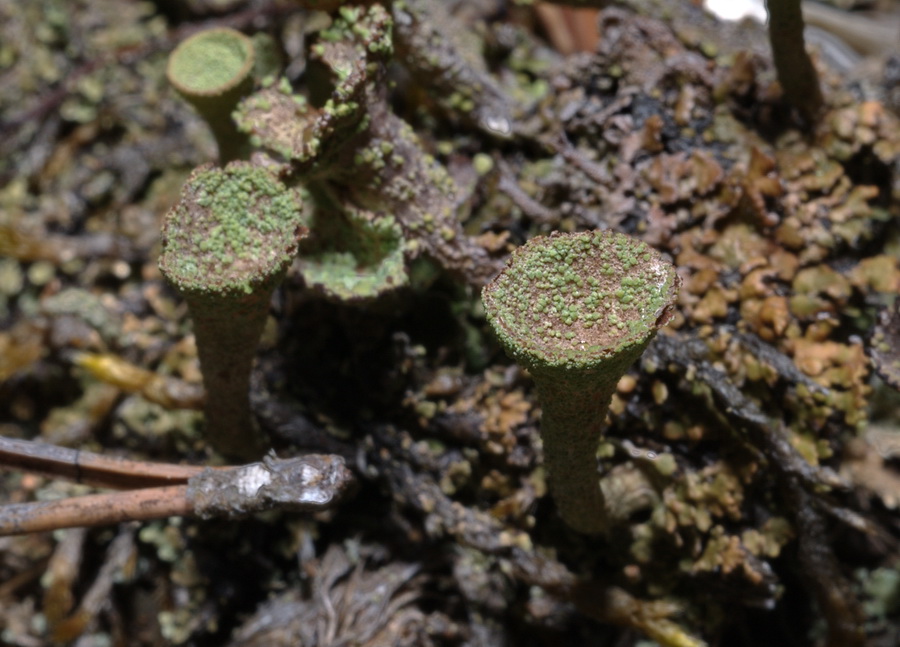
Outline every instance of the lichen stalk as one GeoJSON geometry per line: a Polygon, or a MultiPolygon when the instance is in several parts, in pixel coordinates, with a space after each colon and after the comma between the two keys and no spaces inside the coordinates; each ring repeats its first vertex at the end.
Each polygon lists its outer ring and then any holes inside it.
{"type": "Polygon", "coordinates": [[[248,460],[261,457],[268,448],[256,425],[249,406],[249,381],[254,355],[267,318],[270,299],[296,252],[298,241],[308,233],[302,222],[302,205],[296,192],[287,188],[265,170],[244,162],[235,162],[222,169],[206,165],[195,170],[184,186],[180,200],[165,218],[160,269],[165,277],[185,299],[193,319],[197,348],[207,393],[205,408],[207,436],[212,446],[226,456],[248,460]]]}
{"type": "Polygon", "coordinates": [[[778,79],[788,103],[798,110],[809,125],[814,124],[824,104],[818,74],[806,49],[804,38],[804,22],[800,0],[767,0],[766,5],[769,16],[768,27],[774,62],[778,79]]]}
{"type": "Polygon", "coordinates": [[[206,435],[213,447],[225,456],[248,460],[262,457],[269,447],[258,428],[249,406],[248,399],[252,366],[258,344],[264,328],[268,312],[268,306],[274,287],[259,292],[242,304],[230,308],[228,316],[223,316],[221,304],[193,298],[186,299],[193,324],[198,355],[207,392],[204,410],[206,435]]]}
{"type": "Polygon", "coordinates": [[[616,382],[599,378],[596,382],[588,380],[581,384],[533,375],[542,409],[541,430],[544,452],[544,464],[547,470],[549,483],[560,515],[570,527],[582,533],[595,534],[603,532],[607,525],[607,506],[599,484],[597,450],[605,424],[605,420],[616,382]]]}
{"type": "Polygon", "coordinates": [[[593,534],[607,530],[608,516],[599,481],[596,452],[601,439],[606,413],[618,380],[644,350],[673,309],[679,282],[673,267],[660,254],[642,242],[618,233],[597,231],[535,238],[515,252],[504,271],[482,291],[487,318],[506,351],[531,372],[542,404],[541,428],[550,486],[562,519],[576,531],[593,534]]]}
{"type": "Polygon", "coordinates": [[[544,452],[544,461],[549,481],[560,515],[570,527],[582,533],[597,534],[605,531],[608,526],[608,510],[599,482],[597,450],[603,435],[607,413],[619,379],[644,351],[651,338],[647,337],[646,341],[600,363],[593,369],[576,376],[569,369],[533,368],[531,372],[542,408],[541,430],[544,452]]]}

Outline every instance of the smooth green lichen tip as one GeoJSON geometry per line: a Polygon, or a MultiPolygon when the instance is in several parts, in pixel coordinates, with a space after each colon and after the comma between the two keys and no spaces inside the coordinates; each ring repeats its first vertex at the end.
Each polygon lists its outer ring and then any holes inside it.
{"type": "Polygon", "coordinates": [[[503,271],[482,292],[488,320],[506,349],[515,359],[530,369],[583,369],[602,368],[604,362],[625,351],[645,345],[667,319],[677,294],[678,280],[673,266],[656,251],[641,241],[606,230],[535,238],[516,250],[503,271]]]}
{"type": "Polygon", "coordinates": [[[235,30],[226,28],[218,28],[200,32],[181,43],[171,54],[168,61],[167,74],[172,84],[185,95],[213,96],[226,91],[243,81],[252,70],[254,65],[253,44],[247,36],[235,30]]]}
{"type": "Polygon", "coordinates": [[[302,222],[301,201],[296,192],[287,188],[269,172],[245,162],[233,162],[223,169],[205,165],[195,170],[185,184],[179,201],[167,214],[164,224],[160,268],[164,276],[182,293],[223,297],[247,295],[279,278],[295,255],[298,241],[308,233],[302,222]]]}

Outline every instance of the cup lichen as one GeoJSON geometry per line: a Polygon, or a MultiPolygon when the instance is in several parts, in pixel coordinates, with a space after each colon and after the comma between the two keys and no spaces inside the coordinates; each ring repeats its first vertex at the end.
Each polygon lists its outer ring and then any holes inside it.
{"type": "Polygon", "coordinates": [[[542,436],[551,489],[564,522],[583,533],[600,533],[607,527],[607,509],[599,483],[596,454],[609,404],[618,380],[646,347],[661,325],[665,324],[674,305],[679,283],[674,267],[649,245],[625,235],[605,230],[534,238],[514,252],[505,269],[483,291],[482,296],[488,321],[508,353],[532,374],[542,403],[542,436]]]}
{"type": "Polygon", "coordinates": [[[408,281],[404,254],[405,242],[402,230],[392,216],[372,213],[345,205],[320,201],[310,220],[310,236],[301,246],[297,267],[307,286],[336,301],[366,301],[406,285],[408,281]]]}
{"type": "Polygon", "coordinates": [[[239,132],[231,116],[240,99],[252,92],[254,82],[255,48],[251,39],[238,31],[228,28],[215,28],[199,32],[179,44],[169,56],[166,71],[167,78],[180,95],[192,105],[209,126],[217,143],[220,161],[224,163],[242,157],[248,146],[247,137],[239,132]]]}
{"type": "Polygon", "coordinates": [[[451,174],[430,154],[414,130],[393,111],[387,96],[387,64],[392,53],[392,21],[388,10],[376,3],[366,7],[343,7],[310,50],[310,61],[328,71],[330,94],[321,106],[294,92],[286,79],[266,87],[243,100],[234,114],[239,127],[258,146],[290,166],[292,173],[310,184],[326,184],[341,194],[341,201],[361,211],[391,216],[407,240],[405,255],[408,262],[423,254],[431,257],[442,267],[476,285],[482,285],[499,270],[497,261],[462,229],[466,202],[451,174]]]}
{"type": "Polygon", "coordinates": [[[250,411],[248,395],[250,374],[255,351],[267,317],[270,298],[296,253],[298,241],[308,233],[302,222],[302,203],[297,191],[289,189],[267,171],[245,162],[233,162],[223,169],[207,165],[196,168],[185,184],[179,201],[166,215],[162,235],[162,251],[159,264],[162,274],[186,300],[193,320],[197,347],[207,393],[205,409],[208,438],[215,449],[225,455],[243,459],[258,458],[267,450],[250,411]]]}

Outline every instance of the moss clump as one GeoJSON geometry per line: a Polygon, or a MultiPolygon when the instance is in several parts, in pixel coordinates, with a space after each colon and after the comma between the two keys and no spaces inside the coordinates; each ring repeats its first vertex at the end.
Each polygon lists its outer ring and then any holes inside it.
{"type": "Polygon", "coordinates": [[[297,192],[286,187],[267,171],[243,162],[234,162],[223,169],[206,166],[196,169],[183,188],[180,200],[167,215],[164,225],[160,269],[165,277],[187,301],[193,319],[197,346],[207,392],[206,413],[207,435],[212,445],[223,454],[247,460],[260,457],[267,450],[250,411],[248,396],[250,372],[256,348],[266,320],[270,298],[296,252],[299,239],[308,233],[302,222],[302,204],[297,192]]]}
{"type": "Polygon", "coordinates": [[[596,455],[604,420],[616,383],[666,321],[677,295],[678,279],[673,267],[657,252],[642,242],[617,233],[598,231],[536,238],[516,250],[503,272],[482,291],[487,318],[508,353],[532,373],[542,401],[544,453],[552,490],[563,518],[572,528],[590,534],[606,529],[607,510],[599,484],[596,455]]]}

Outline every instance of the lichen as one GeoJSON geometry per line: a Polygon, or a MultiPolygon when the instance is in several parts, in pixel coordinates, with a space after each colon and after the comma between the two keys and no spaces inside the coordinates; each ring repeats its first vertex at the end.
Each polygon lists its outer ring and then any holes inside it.
{"type": "Polygon", "coordinates": [[[394,114],[385,97],[385,62],[392,52],[391,17],[379,4],[368,7],[345,7],[311,49],[312,57],[330,72],[333,88],[321,107],[315,107],[283,83],[264,89],[243,101],[235,114],[239,127],[256,143],[289,162],[294,172],[314,186],[318,181],[341,187],[346,201],[356,209],[391,216],[406,236],[405,254],[409,259],[426,253],[447,269],[465,276],[471,283],[482,284],[498,271],[497,263],[462,231],[459,214],[459,189],[442,164],[423,150],[422,142],[408,124],[394,114]]]}
{"type": "Polygon", "coordinates": [[[666,318],[677,283],[675,273],[659,254],[640,241],[612,232],[595,231],[587,234],[534,239],[515,252],[507,268],[484,293],[488,319],[513,357],[533,370],[539,371],[546,368],[569,368],[575,371],[595,368],[618,353],[644,344],[666,318]]]}
{"type": "Polygon", "coordinates": [[[302,204],[296,190],[288,189],[268,171],[245,162],[232,162],[224,170],[206,165],[194,170],[183,188],[180,200],[166,216],[159,267],[162,273],[187,301],[191,312],[207,394],[205,410],[208,436],[212,445],[222,454],[249,459],[259,458],[267,448],[249,408],[249,379],[256,348],[264,327],[272,294],[294,256],[299,240],[308,233],[303,224],[302,204]]]}
{"type": "Polygon", "coordinates": [[[301,203],[296,193],[288,189],[267,171],[244,163],[233,163],[224,169],[207,166],[196,169],[184,186],[181,201],[168,213],[163,233],[163,247],[159,266],[169,280],[183,293],[212,297],[250,295],[256,287],[272,282],[283,272],[295,254],[298,237],[303,230],[301,203]]]}
{"type": "Polygon", "coordinates": [[[253,87],[256,56],[253,41],[242,33],[229,28],[215,28],[202,31],[185,40],[170,54],[166,72],[169,81],[183,98],[189,102],[206,122],[216,139],[220,161],[224,163],[243,157],[248,151],[248,140],[238,132],[231,114],[240,99],[250,93],[253,87]]]}
{"type": "Polygon", "coordinates": [[[321,291],[330,298],[349,301],[375,298],[379,294],[405,286],[408,281],[404,258],[405,242],[400,228],[392,217],[356,211],[343,211],[323,209],[311,220],[312,237],[302,246],[297,268],[308,286],[321,291]]]}
{"type": "Polygon", "coordinates": [[[674,304],[679,284],[674,268],[660,254],[642,242],[619,233],[596,231],[534,238],[515,251],[503,272],[485,287],[481,295],[487,319],[508,354],[530,370],[539,389],[543,412],[541,430],[550,482],[561,517],[571,527],[583,533],[602,533],[611,525],[610,509],[598,482],[596,458],[604,420],[618,380],[665,323],[674,304]]]}
{"type": "Polygon", "coordinates": [[[173,83],[186,90],[200,94],[220,93],[245,75],[253,66],[253,48],[248,39],[238,32],[230,29],[206,30],[182,43],[173,52],[168,70],[173,83]]]}
{"type": "MultiPolygon", "coordinates": [[[[182,642],[219,642],[263,628],[256,642],[278,640],[270,611],[315,607],[295,590],[237,628],[235,609],[251,610],[285,576],[281,566],[300,555],[308,572],[310,551],[347,536],[370,509],[381,512],[372,566],[427,548],[450,557],[423,566],[424,591],[440,587],[455,608],[429,600],[427,630],[402,640],[457,645],[482,634],[493,644],[521,642],[523,625],[548,633],[626,640],[609,622],[652,636],[656,612],[714,640],[801,640],[828,622],[866,629],[869,640],[891,642],[897,621],[895,551],[876,526],[895,527],[898,506],[896,396],[871,370],[898,384],[898,121],[862,78],[835,79],[824,56],[816,61],[826,89],[824,118],[813,132],[796,131],[776,85],[761,27],[716,24],[693,3],[639,0],[594,14],[604,36],[589,52],[564,59],[531,27],[529,7],[497,12],[498,3],[297,1],[243,14],[235,0],[191,0],[188,13],[160,14],[154,4],[98,0],[87,13],[58,0],[0,6],[0,110],[3,114],[0,205],[0,380],[3,432],[73,445],[113,440],[118,451],[176,460],[199,460],[208,445],[199,415],[169,412],[85,375],[83,351],[198,383],[201,378],[194,340],[216,329],[200,314],[190,335],[183,300],[158,282],[155,260],[159,218],[177,199],[186,171],[211,154],[205,130],[164,82],[165,43],[186,17],[266,30],[287,56],[238,114],[254,138],[252,158],[288,186],[330,191],[341,198],[325,208],[305,200],[312,233],[273,306],[266,291],[253,299],[264,342],[238,340],[242,370],[255,361],[253,411],[281,449],[297,446],[345,452],[369,481],[349,515],[251,520],[206,531],[189,520],[173,530],[166,556],[149,550],[141,581],[187,603],[162,623],[182,642]],[[491,278],[511,251],[541,233],[589,229],[624,231],[674,259],[684,283],[667,331],[648,346],[642,363],[616,382],[610,410],[595,408],[574,417],[576,428],[601,427],[605,438],[584,443],[587,470],[607,498],[611,533],[585,540],[564,531],[548,493],[548,432],[560,398],[599,399],[573,377],[557,392],[500,356],[473,288],[491,278]],[[358,275],[357,258],[369,269],[386,250],[379,241],[391,241],[390,265],[413,274],[411,286],[373,306],[346,307],[309,294],[326,290],[308,268],[358,275]],[[216,575],[216,586],[240,591],[226,600],[207,595],[209,580],[194,575],[236,550],[244,556],[216,575]],[[170,564],[188,541],[204,558],[204,568],[170,564]],[[842,576],[861,568],[855,592],[841,586],[842,576]],[[610,578],[629,592],[616,597],[601,583],[610,578]],[[868,616],[854,624],[854,592],[868,616]],[[381,28],[377,16],[410,22],[381,28]],[[98,305],[122,321],[109,327],[98,305]],[[769,619],[795,619],[788,630],[769,619]]],[[[30,586],[19,586],[0,612],[13,642],[44,644],[30,586]]],[[[6,568],[15,580],[37,571],[56,539],[49,535],[8,543],[6,568]]],[[[11,499],[74,493],[13,472],[0,479],[11,499]]],[[[587,324],[586,309],[562,303],[553,341],[572,345],[587,324]]],[[[359,542],[348,542],[349,570],[332,571],[350,596],[366,568],[352,568],[359,542]]],[[[245,329],[245,291],[223,317],[245,329]]],[[[87,552],[79,580],[86,583],[102,562],[87,552]]],[[[385,626],[403,628],[402,613],[384,609],[385,626]]],[[[232,360],[203,365],[204,373],[235,368],[232,360]]],[[[106,640],[101,616],[96,631],[81,640],[106,640]]],[[[89,550],[105,542],[106,533],[89,534],[89,550]]],[[[222,409],[247,396],[243,383],[222,409]]],[[[686,640],[675,624],[667,644],[686,640]]],[[[851,645],[832,629],[829,643],[851,645]]]]}

